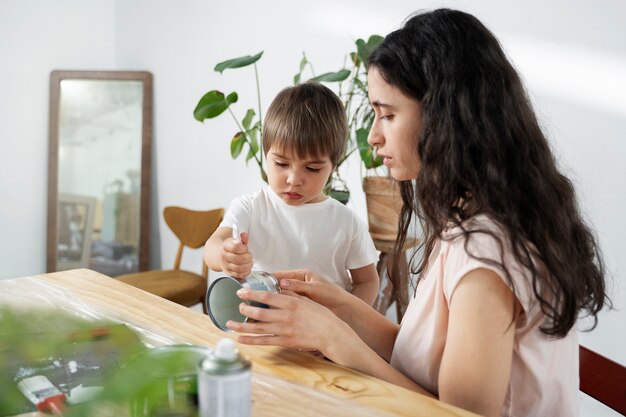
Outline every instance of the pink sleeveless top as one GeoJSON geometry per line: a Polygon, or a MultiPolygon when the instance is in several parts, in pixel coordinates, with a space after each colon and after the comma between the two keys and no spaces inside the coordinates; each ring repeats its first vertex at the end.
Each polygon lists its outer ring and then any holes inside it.
{"type": "MultiPolygon", "coordinates": [[[[578,344],[576,328],[572,329],[566,337],[561,339],[548,339],[539,329],[545,318],[535,298],[530,285],[530,272],[516,262],[505,244],[504,262],[513,278],[520,303],[524,312],[516,323],[511,374],[501,416],[579,416],[578,385],[578,344]]],[[[505,274],[499,267],[470,257],[464,247],[465,239],[462,235],[451,240],[441,240],[439,252],[433,250],[426,275],[419,284],[415,296],[410,302],[402,321],[391,358],[391,365],[426,389],[438,396],[438,378],[448,327],[448,306],[455,288],[463,277],[473,270],[483,268],[493,271],[506,282],[505,274]]],[[[473,233],[468,243],[468,251],[478,257],[501,261],[501,251],[497,241],[486,233],[473,233]]],[[[469,229],[487,229],[502,237],[503,231],[487,216],[481,215],[473,218],[466,224],[469,229]]],[[[447,231],[444,238],[457,235],[459,229],[447,231]]]]}

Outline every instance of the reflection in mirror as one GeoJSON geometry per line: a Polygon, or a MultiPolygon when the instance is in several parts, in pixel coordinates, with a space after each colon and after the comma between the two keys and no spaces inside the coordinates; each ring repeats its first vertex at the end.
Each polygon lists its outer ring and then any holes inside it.
{"type": "Polygon", "coordinates": [[[122,71],[52,71],[51,77],[48,226],[48,272],[77,268],[88,268],[113,276],[148,269],[149,201],[152,79],[150,73],[122,71]]]}

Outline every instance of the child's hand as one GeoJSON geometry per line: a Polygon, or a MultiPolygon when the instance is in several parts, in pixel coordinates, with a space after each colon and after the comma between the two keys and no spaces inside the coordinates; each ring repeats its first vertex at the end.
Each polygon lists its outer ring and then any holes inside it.
{"type": "Polygon", "coordinates": [[[239,240],[231,238],[226,239],[223,243],[220,258],[221,267],[222,271],[231,276],[238,278],[244,278],[250,274],[253,264],[252,254],[248,250],[248,244],[249,238],[248,233],[242,233],[239,240]]]}

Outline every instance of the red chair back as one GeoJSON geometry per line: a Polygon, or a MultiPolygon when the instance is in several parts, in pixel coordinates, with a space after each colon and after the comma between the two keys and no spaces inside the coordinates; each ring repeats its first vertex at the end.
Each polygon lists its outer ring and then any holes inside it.
{"type": "Polygon", "coordinates": [[[595,399],[623,415],[626,415],[626,367],[588,349],[581,345],[579,348],[579,362],[580,390],[595,399]]]}

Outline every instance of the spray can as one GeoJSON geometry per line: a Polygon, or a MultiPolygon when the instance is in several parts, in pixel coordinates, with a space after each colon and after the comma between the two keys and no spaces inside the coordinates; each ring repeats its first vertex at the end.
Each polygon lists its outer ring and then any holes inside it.
{"type": "Polygon", "coordinates": [[[251,413],[251,363],[243,358],[235,348],[235,342],[230,339],[221,339],[212,353],[200,361],[198,368],[199,417],[249,417],[251,413]]]}

